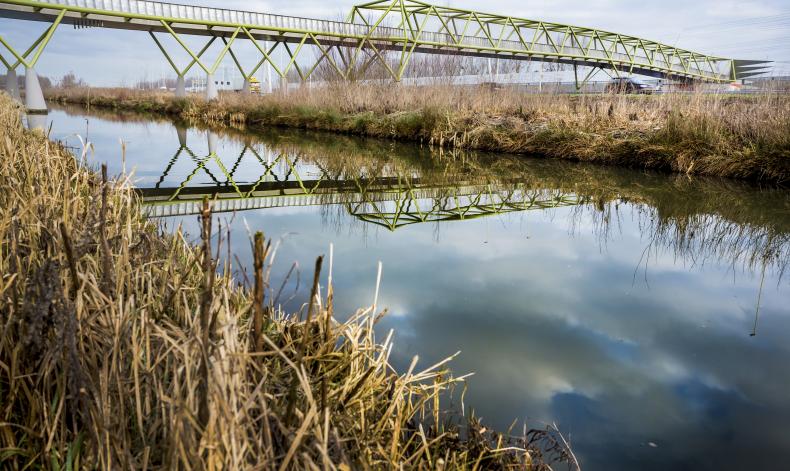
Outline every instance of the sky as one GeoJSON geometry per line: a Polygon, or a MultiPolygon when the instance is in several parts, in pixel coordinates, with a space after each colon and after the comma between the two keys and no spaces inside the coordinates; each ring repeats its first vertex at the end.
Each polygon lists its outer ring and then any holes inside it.
{"type": "MultiPolygon", "coordinates": [[[[470,0],[444,0],[441,4],[526,18],[592,27],[656,40],[701,52],[742,59],[767,59],[776,61],[775,74],[790,74],[790,0],[753,0],[749,1],[719,0],[665,0],[661,2],[642,2],[631,0],[498,0],[490,3],[470,0]]],[[[55,34],[54,40],[44,53],[38,67],[40,74],[57,78],[71,71],[93,85],[130,85],[142,79],[155,79],[173,73],[151,39],[139,32],[111,30],[77,29],[64,25],[55,34]]],[[[346,15],[354,3],[349,0],[302,0],[298,1],[260,0],[181,0],[181,3],[326,19],[337,19],[346,15]]],[[[43,23],[27,22],[0,19],[0,34],[13,45],[23,49],[46,27],[43,23]]],[[[239,55],[245,63],[255,61],[254,51],[250,45],[241,45],[239,55]]],[[[187,55],[173,42],[167,43],[181,64],[187,61],[187,55]]],[[[198,38],[190,38],[187,43],[198,47],[198,38]]],[[[222,66],[232,64],[228,57],[222,66]]]]}
{"type": "MultiPolygon", "coordinates": [[[[606,219],[590,205],[518,212],[461,221],[409,225],[392,232],[354,218],[344,205],[285,207],[217,214],[232,243],[234,266],[243,263],[250,274],[250,233],[262,229],[276,246],[270,287],[277,291],[293,262],[301,266],[284,287],[282,301],[299,288],[290,306],[293,313],[307,297],[314,258],[334,244],[332,268],[336,317],[342,318],[373,302],[378,260],[384,264],[377,303],[390,311],[378,325],[379,340],[394,329],[393,367],[404,372],[414,355],[419,355],[418,371],[460,351],[451,365],[456,375],[473,372],[464,402],[490,425],[504,431],[514,418],[529,419],[532,427],[555,421],[570,441],[585,470],[712,470],[771,469],[790,457],[787,439],[790,344],[790,312],[786,304],[790,282],[769,268],[760,292],[760,270],[747,270],[727,255],[727,245],[742,236],[722,236],[745,227],[718,217],[710,198],[776,202],[776,195],[716,181],[664,182],[662,176],[603,167],[586,166],[564,174],[569,185],[580,175],[635,190],[657,205],[653,211],[640,204],[621,202],[606,219]],[[674,228],[657,231],[656,218],[689,222],[699,236],[689,246],[674,228]],[[754,337],[755,304],[760,296],[759,323],[754,337]]],[[[175,188],[187,178],[191,187],[225,180],[223,169],[230,169],[237,184],[254,183],[263,172],[263,163],[245,149],[252,145],[263,159],[280,156],[284,145],[300,155],[296,167],[275,165],[275,174],[318,178],[315,164],[336,161],[329,169],[339,169],[337,149],[343,149],[370,176],[380,167],[422,177],[418,148],[282,130],[241,139],[189,129],[183,143],[172,123],[105,119],[73,107],[67,114],[56,106],[49,115],[53,138],[80,148],[79,134],[92,143],[96,151],[87,154],[89,166],[107,162],[111,176],[126,167],[139,187],[175,188]],[[210,140],[217,142],[215,156],[201,166],[179,148],[185,144],[195,156],[207,156],[210,140]],[[119,137],[124,140],[127,159],[121,159],[119,137]]],[[[182,224],[190,241],[200,228],[195,215],[165,220],[170,229],[182,224]]],[[[739,212],[738,220],[759,230],[768,210],[739,212]]],[[[525,161],[525,181],[539,181],[541,161],[525,161]]],[[[786,235],[780,223],[767,230],[786,235]]],[[[741,231],[750,246],[757,241],[741,231]]],[[[436,203],[420,200],[423,209],[436,203]]],[[[392,210],[393,205],[381,202],[379,207],[392,210]]]]}

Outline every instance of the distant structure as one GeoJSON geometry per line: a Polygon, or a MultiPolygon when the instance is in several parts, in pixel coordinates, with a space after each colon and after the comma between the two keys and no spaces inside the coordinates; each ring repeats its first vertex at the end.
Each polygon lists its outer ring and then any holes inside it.
{"type": "Polygon", "coordinates": [[[548,62],[572,65],[575,73],[578,66],[592,67],[586,77],[574,76],[577,87],[585,84],[598,69],[613,75],[636,74],[671,80],[725,83],[756,76],[764,72],[768,62],[729,59],[691,51],[641,38],[595,29],[440,6],[413,0],[381,0],[353,6],[346,22],[323,20],[139,0],[0,0],[0,17],[48,22],[52,25],[24,51],[15,49],[0,35],[0,41],[14,57],[1,59],[11,76],[20,65],[26,66],[26,106],[32,110],[46,110],[34,67],[57,27],[64,23],[77,28],[111,28],[142,31],[150,35],[178,76],[176,95],[186,94],[184,75],[196,64],[206,73],[206,99],[215,99],[220,88],[215,73],[226,54],[230,56],[244,79],[243,90],[249,90],[250,79],[265,62],[283,79],[294,69],[302,81],[308,80],[320,63],[325,62],[344,80],[376,63],[383,67],[394,81],[400,82],[414,53],[548,62]],[[191,58],[191,63],[179,68],[154,33],[171,35],[191,58]],[[242,64],[232,49],[233,43],[240,40],[250,40],[261,56],[256,64],[242,64]],[[196,51],[188,47],[182,39],[185,34],[209,38],[204,48],[196,51]],[[225,44],[215,60],[206,62],[204,54],[217,39],[225,44]],[[278,65],[271,55],[278,48],[288,55],[287,63],[278,65]],[[312,48],[313,54],[302,54],[312,48]]]}
{"type": "Polygon", "coordinates": [[[757,77],[744,81],[749,85],[761,90],[783,92],[790,92],[790,75],[780,75],[782,76],[757,77]]]}

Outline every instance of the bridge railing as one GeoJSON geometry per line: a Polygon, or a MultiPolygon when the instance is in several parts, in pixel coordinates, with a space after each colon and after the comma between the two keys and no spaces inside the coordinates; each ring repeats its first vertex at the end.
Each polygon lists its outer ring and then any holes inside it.
{"type": "Polygon", "coordinates": [[[323,20],[218,8],[166,3],[143,0],[47,0],[45,3],[102,11],[126,13],[136,15],[159,17],[168,19],[246,25],[257,25],[288,29],[312,31],[348,35],[365,35],[370,29],[365,25],[327,20],[323,20]]]}
{"type": "MultiPolygon", "coordinates": [[[[584,57],[592,59],[612,60],[625,64],[632,64],[647,67],[658,67],[675,71],[681,73],[688,73],[715,78],[726,78],[726,74],[715,73],[710,70],[698,68],[692,64],[687,71],[680,63],[669,63],[658,58],[652,61],[647,57],[639,54],[632,56],[617,52],[608,52],[600,49],[592,48],[586,50],[576,47],[565,46],[557,48],[547,42],[537,42],[526,47],[521,41],[506,40],[495,42],[496,48],[534,53],[543,53],[549,55],[562,55],[584,57]]],[[[446,33],[428,32],[422,31],[418,39],[427,42],[452,45],[456,43],[450,35],[446,33]]],[[[484,37],[472,36],[463,38],[459,43],[464,46],[486,48],[492,48],[491,40],[484,37]]],[[[390,37],[396,37],[395,33],[390,37]]]]}
{"type": "MultiPolygon", "coordinates": [[[[341,36],[370,37],[374,40],[384,40],[388,39],[403,40],[407,33],[401,28],[396,28],[379,25],[371,35],[369,26],[361,24],[226,9],[167,3],[143,0],[46,0],[51,4],[100,11],[114,12],[168,19],[240,25],[258,26],[262,29],[270,28],[300,31],[308,31],[319,34],[324,33],[341,36]]],[[[630,57],[626,54],[615,52],[608,52],[594,47],[586,50],[576,47],[560,47],[560,54],[555,47],[544,40],[527,46],[519,41],[508,40],[494,41],[497,49],[543,54],[551,56],[557,54],[618,62],[623,70],[630,64],[647,67],[656,67],[682,74],[692,74],[717,79],[726,78],[726,74],[715,73],[710,70],[698,68],[692,64],[688,71],[679,63],[668,63],[657,57],[651,64],[649,59],[643,55],[637,55],[630,57]]],[[[417,39],[422,42],[449,46],[490,49],[494,47],[488,38],[477,36],[466,36],[459,40],[446,33],[422,31],[417,39]]]]}

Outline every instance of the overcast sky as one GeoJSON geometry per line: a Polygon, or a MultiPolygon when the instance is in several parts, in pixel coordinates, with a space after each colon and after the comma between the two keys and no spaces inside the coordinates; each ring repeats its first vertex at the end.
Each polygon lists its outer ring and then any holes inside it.
{"type": "MultiPolygon", "coordinates": [[[[559,22],[598,28],[660,41],[701,52],[742,59],[769,59],[777,61],[776,73],[790,73],[790,0],[756,0],[746,1],[724,0],[668,0],[652,2],[624,0],[499,0],[484,2],[469,0],[451,0],[441,4],[533,19],[559,22]]],[[[70,70],[95,85],[132,84],[143,78],[158,78],[172,72],[151,39],[139,32],[87,29],[76,30],[64,25],[55,33],[55,40],[43,54],[39,68],[40,74],[58,78],[70,70]]],[[[347,0],[300,0],[288,2],[279,0],[200,0],[194,1],[182,0],[181,3],[258,11],[288,15],[335,19],[348,13],[354,2],[347,0]]],[[[34,36],[46,26],[41,23],[12,21],[1,19],[0,31],[13,45],[25,49],[34,36]]],[[[247,44],[240,46],[240,55],[252,62],[254,58],[247,44]]],[[[171,41],[170,46],[182,63],[188,57],[171,41]]]]}

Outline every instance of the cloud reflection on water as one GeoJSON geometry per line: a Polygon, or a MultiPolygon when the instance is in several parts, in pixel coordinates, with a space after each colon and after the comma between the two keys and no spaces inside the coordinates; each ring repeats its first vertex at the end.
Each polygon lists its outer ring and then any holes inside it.
{"type": "MultiPolygon", "coordinates": [[[[554,177],[543,162],[527,163],[525,181],[584,189],[599,184],[602,196],[614,186],[620,196],[581,206],[529,212],[516,212],[481,219],[401,227],[393,232],[358,221],[341,206],[259,210],[237,213],[232,230],[235,251],[242,262],[250,259],[245,224],[273,236],[286,233],[274,272],[284,274],[294,260],[309,268],[316,254],[327,252],[329,242],[335,243],[334,275],[337,313],[348,313],[372,301],[377,260],[383,260],[384,274],[379,304],[393,310],[380,324],[381,332],[396,329],[394,361],[402,369],[416,353],[424,366],[462,350],[453,367],[457,374],[473,371],[466,404],[494,426],[507,427],[516,416],[531,422],[556,421],[569,435],[585,469],[771,469],[790,458],[788,376],[790,319],[788,278],[782,278],[790,236],[787,192],[764,192],[730,183],[697,181],[690,185],[667,176],[555,163],[570,177],[554,177]],[[762,259],[769,265],[763,289],[759,334],[750,338],[762,259]]],[[[138,126],[94,123],[91,130],[99,152],[121,133],[131,134],[138,143],[145,137],[147,154],[135,149],[129,155],[146,181],[169,160],[176,134],[170,125],[138,126]]],[[[407,168],[421,168],[415,162],[392,151],[382,157],[407,168]]],[[[217,153],[238,154],[241,145],[233,139],[221,139],[217,153]]],[[[168,177],[175,183],[195,166],[181,160],[168,177]]],[[[195,216],[169,220],[197,235],[195,216]]],[[[335,156],[340,151],[308,142],[315,155],[335,156]]],[[[253,179],[254,163],[242,162],[237,174],[253,179]]],[[[190,131],[190,139],[200,149],[200,132],[190,131]]],[[[376,145],[359,144],[359,148],[376,155],[376,145]]],[[[298,306],[307,294],[303,291],[291,306],[298,306]]],[[[322,165],[341,165],[327,157],[322,165]]]]}

